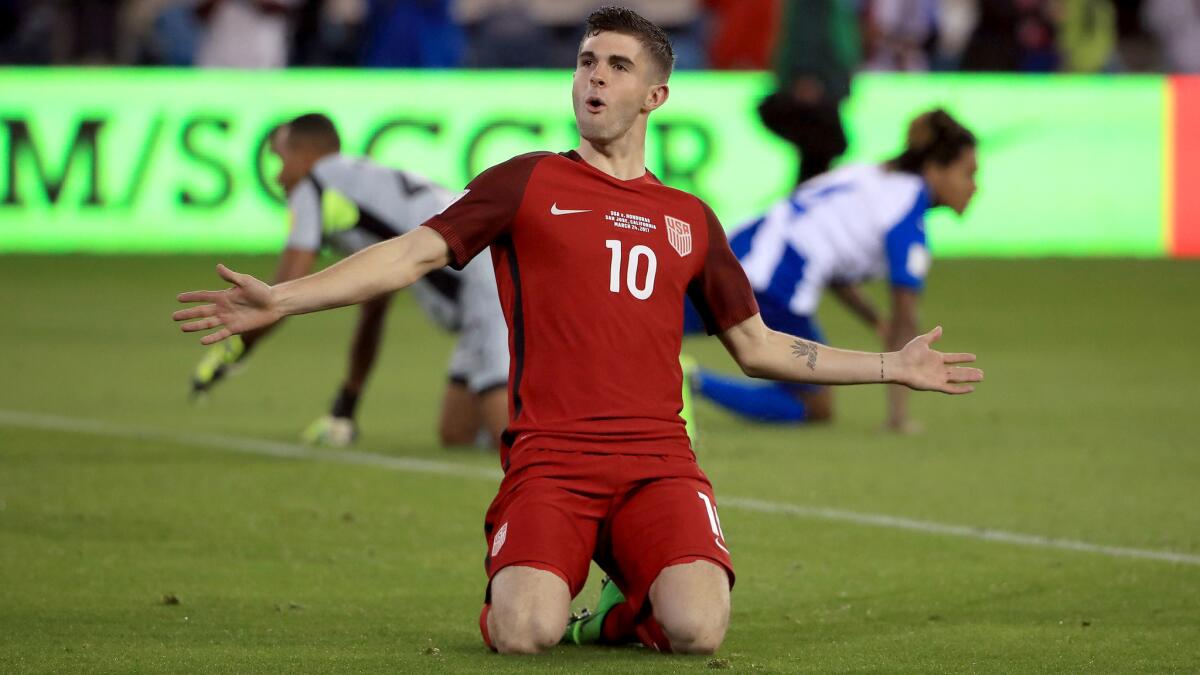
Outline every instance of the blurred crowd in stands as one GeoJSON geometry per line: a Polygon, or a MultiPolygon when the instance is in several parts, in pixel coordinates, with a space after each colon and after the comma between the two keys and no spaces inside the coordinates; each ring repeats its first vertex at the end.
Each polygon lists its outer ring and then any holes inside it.
{"type": "Polygon", "coordinates": [[[0,64],[116,64],[256,68],[293,66],[478,68],[561,67],[572,64],[583,18],[600,4],[625,4],[665,27],[674,39],[681,69],[774,69],[782,75],[807,73],[795,94],[837,96],[845,73],[852,71],[1200,72],[1200,0],[633,0],[601,2],[590,0],[0,0],[0,64]]]}

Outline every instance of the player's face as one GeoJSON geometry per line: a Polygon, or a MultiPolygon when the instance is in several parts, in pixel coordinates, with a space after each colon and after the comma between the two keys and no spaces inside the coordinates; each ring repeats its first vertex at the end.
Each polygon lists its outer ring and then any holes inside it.
{"type": "Polygon", "coordinates": [[[572,90],[574,111],[580,135],[592,143],[609,143],[623,136],[642,114],[647,114],[665,102],[667,89],[658,70],[636,37],[612,32],[603,32],[583,40],[578,55],[572,90]]]}
{"type": "Polygon", "coordinates": [[[977,170],[977,159],[976,150],[971,146],[962,151],[955,160],[943,166],[931,165],[926,172],[926,178],[937,200],[938,204],[948,206],[960,215],[964,213],[977,189],[975,177],[977,170]]]}
{"type": "Polygon", "coordinates": [[[281,159],[281,167],[276,177],[276,181],[286,192],[290,192],[304,177],[311,169],[311,164],[306,157],[307,153],[299,152],[293,145],[288,143],[286,126],[271,136],[271,150],[281,159]]]}

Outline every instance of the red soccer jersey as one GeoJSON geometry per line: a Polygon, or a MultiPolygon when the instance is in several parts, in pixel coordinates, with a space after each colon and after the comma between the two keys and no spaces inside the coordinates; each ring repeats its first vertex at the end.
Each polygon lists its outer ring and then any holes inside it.
{"type": "Polygon", "coordinates": [[[502,461],[524,448],[635,454],[692,455],[682,418],[682,372],[679,364],[685,292],[690,296],[711,333],[719,333],[758,313],[753,293],[714,213],[699,198],[663,185],[650,172],[635,180],[621,181],[589,165],[575,152],[560,154],[541,152],[519,156],[486,170],[468,185],[467,194],[425,224],[441,234],[450,248],[453,268],[459,269],[490,244],[500,298],[509,328],[511,361],[509,383],[510,424],[506,433],[502,461]]]}

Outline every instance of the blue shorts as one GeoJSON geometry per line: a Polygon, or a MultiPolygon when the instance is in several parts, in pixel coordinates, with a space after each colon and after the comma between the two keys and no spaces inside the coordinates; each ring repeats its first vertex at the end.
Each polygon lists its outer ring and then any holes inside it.
{"type": "MultiPolygon", "coordinates": [[[[821,344],[826,344],[824,336],[814,316],[797,315],[764,294],[756,293],[761,315],[768,328],[821,344]]],[[[684,334],[704,334],[706,329],[700,316],[693,306],[690,300],[685,298],[684,319],[684,334]]],[[[815,392],[820,389],[820,385],[778,382],[778,386],[797,393],[815,392]]]]}

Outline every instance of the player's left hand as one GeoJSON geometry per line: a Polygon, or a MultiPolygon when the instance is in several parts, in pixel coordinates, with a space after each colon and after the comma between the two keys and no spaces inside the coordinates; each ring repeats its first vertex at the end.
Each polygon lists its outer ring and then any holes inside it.
{"type": "Polygon", "coordinates": [[[271,287],[251,275],[239,273],[219,264],[216,269],[220,277],[234,286],[223,291],[195,291],[178,294],[177,299],[183,303],[209,303],[177,311],[172,316],[176,322],[188,321],[182,325],[183,332],[190,332],[219,329],[201,338],[201,343],[205,345],[214,344],[231,336],[266,327],[280,320],[284,315],[275,304],[271,287]]]}
{"type": "Polygon", "coordinates": [[[977,368],[953,365],[973,362],[977,359],[973,353],[943,353],[935,350],[931,347],[942,335],[942,328],[938,326],[926,334],[916,337],[898,352],[899,373],[896,381],[916,390],[937,391],[949,394],[965,394],[974,391],[972,383],[983,381],[983,371],[977,368]]]}

